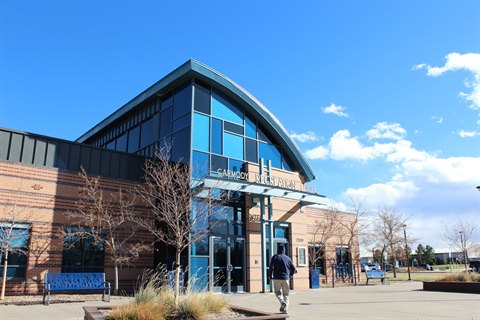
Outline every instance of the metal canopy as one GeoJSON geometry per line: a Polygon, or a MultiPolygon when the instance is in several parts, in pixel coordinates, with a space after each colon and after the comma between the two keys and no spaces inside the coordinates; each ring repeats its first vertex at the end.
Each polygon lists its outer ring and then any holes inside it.
{"type": "Polygon", "coordinates": [[[323,205],[326,203],[323,203],[325,196],[287,188],[263,184],[260,184],[243,180],[227,179],[211,176],[206,176],[203,181],[205,187],[210,188],[215,188],[227,190],[236,191],[247,193],[256,194],[263,196],[270,196],[290,199],[300,201],[302,206],[315,204],[319,205],[323,205]]]}

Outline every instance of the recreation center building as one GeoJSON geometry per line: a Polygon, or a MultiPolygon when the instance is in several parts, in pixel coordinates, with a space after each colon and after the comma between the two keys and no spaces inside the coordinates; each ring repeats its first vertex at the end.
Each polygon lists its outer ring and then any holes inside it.
{"type": "MultiPolygon", "coordinates": [[[[12,244],[25,250],[8,255],[7,294],[34,294],[42,292],[45,274],[49,272],[105,272],[108,281],[113,282],[114,268],[108,251],[87,241],[67,245],[63,232],[68,226],[67,213],[75,208],[83,182],[78,172],[82,166],[90,176],[100,176],[102,187],[111,191],[132,188],[143,180],[145,159],[154,157],[156,149],[166,144],[171,144],[171,161],[205,164],[203,184],[213,188],[221,183],[223,189],[240,194],[224,206],[223,227],[215,228],[203,241],[203,245],[192,244],[182,255],[182,265],[198,277],[209,279],[203,283],[210,290],[224,292],[265,292],[271,289],[267,270],[270,258],[279,244],[283,244],[299,270],[291,282],[292,289],[308,289],[311,284],[308,271],[313,267],[309,257],[309,248],[322,246],[323,254],[314,264],[325,277],[330,273],[332,264],[349,263],[349,249],[354,257],[358,257],[358,238],[347,244],[347,231],[340,229],[326,244],[315,241],[314,233],[319,222],[328,220],[331,213],[325,205],[325,198],[307,183],[315,178],[314,172],[292,138],[271,112],[247,91],[222,74],[194,60],[189,60],[144,91],[74,141],[0,128],[0,226],[10,226],[23,235],[12,244]]],[[[158,244],[152,252],[143,254],[131,265],[122,267],[120,271],[120,290],[130,291],[145,268],[153,268],[158,265],[171,266],[175,253],[158,244]]],[[[335,219],[354,222],[355,215],[338,212],[335,219]]],[[[146,233],[138,233],[144,239],[154,238],[146,233]]],[[[0,269],[3,275],[4,255],[0,269]]],[[[140,216],[145,208],[138,208],[140,216]]]]}

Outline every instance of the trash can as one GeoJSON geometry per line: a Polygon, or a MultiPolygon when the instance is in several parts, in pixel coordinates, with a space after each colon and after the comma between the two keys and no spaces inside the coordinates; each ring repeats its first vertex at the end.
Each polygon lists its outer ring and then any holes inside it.
{"type": "Polygon", "coordinates": [[[320,270],[313,269],[311,270],[310,271],[310,288],[320,288],[320,270]]]}

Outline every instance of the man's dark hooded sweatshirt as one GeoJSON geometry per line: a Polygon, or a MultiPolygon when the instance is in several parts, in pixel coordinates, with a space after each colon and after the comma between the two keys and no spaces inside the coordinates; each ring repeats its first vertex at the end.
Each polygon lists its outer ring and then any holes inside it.
{"type": "Polygon", "coordinates": [[[271,275],[273,279],[282,280],[289,280],[291,274],[293,274],[297,271],[292,261],[285,253],[285,249],[283,245],[278,245],[278,253],[272,257],[270,265],[270,269],[271,275]]]}

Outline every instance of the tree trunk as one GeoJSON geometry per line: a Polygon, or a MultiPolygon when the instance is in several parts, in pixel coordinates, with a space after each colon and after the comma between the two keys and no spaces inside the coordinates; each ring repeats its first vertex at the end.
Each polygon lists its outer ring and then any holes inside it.
{"type": "Polygon", "coordinates": [[[8,247],[5,251],[4,267],[2,281],[2,287],[1,291],[0,300],[4,300],[5,296],[6,283],[7,279],[7,275],[8,257],[8,247]]]}
{"type": "Polygon", "coordinates": [[[114,295],[118,295],[119,285],[119,264],[116,258],[115,261],[115,278],[114,291],[114,295]]]}
{"type": "Polygon", "coordinates": [[[175,280],[175,305],[177,305],[178,306],[180,290],[180,269],[181,271],[180,261],[181,253],[178,249],[176,252],[176,264],[175,275],[176,273],[175,280]]]}

